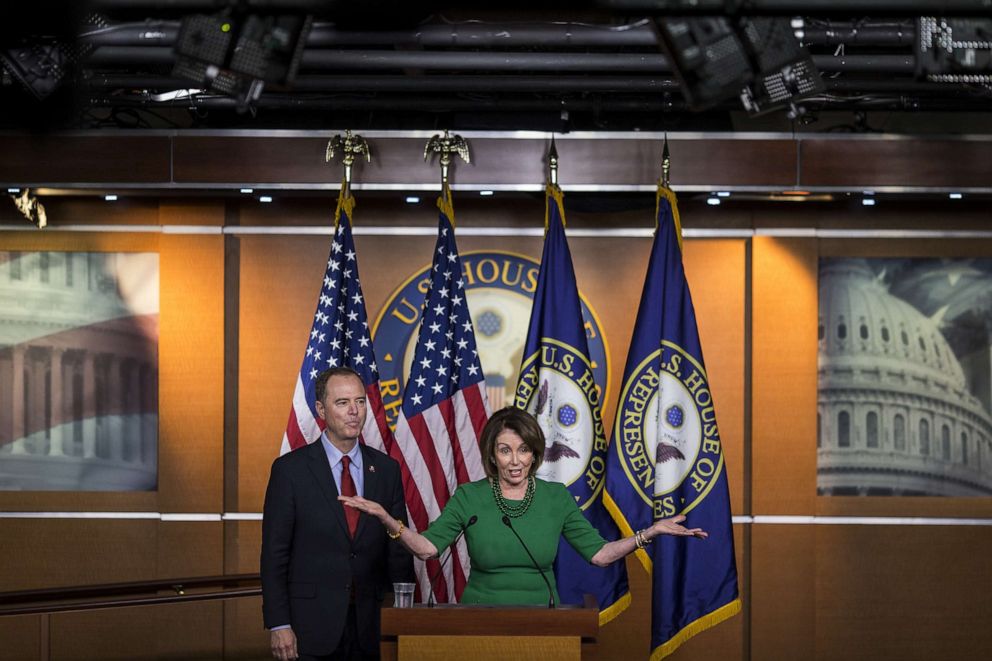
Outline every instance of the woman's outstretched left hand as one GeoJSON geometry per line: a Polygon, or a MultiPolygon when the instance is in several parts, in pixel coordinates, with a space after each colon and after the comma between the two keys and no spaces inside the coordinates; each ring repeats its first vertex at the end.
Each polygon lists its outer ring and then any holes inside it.
{"type": "Polygon", "coordinates": [[[380,503],[357,496],[345,496],[341,495],[337,498],[345,505],[366,513],[378,519],[383,520],[388,516],[385,510],[380,503]]]}
{"type": "Polygon", "coordinates": [[[709,535],[700,528],[687,528],[680,524],[687,519],[684,515],[679,515],[674,517],[657,521],[651,527],[656,536],[665,534],[677,536],[690,536],[702,539],[706,539],[709,535]]]}

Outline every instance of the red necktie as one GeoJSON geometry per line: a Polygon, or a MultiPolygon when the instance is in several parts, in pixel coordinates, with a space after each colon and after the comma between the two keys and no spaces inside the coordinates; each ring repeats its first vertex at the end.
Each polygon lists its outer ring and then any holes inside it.
{"type": "MultiPolygon", "coordinates": [[[[341,495],[353,497],[357,495],[356,487],[350,472],[351,458],[345,454],[342,459],[341,490],[341,495]]],[[[357,527],[359,516],[359,511],[345,504],[344,508],[350,536],[353,538],[357,527]]]]}

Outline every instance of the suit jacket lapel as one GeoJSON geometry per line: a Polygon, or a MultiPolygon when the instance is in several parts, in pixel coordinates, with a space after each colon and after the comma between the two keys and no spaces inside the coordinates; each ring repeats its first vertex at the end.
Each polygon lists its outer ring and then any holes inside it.
{"type": "MultiPolygon", "coordinates": [[[[375,454],[369,450],[366,446],[360,445],[363,460],[364,496],[365,499],[382,503],[384,495],[381,488],[381,481],[378,476],[379,470],[375,461],[375,454]]],[[[372,518],[364,513],[361,513],[356,530],[356,539],[362,534],[372,518]]]]}
{"type": "Polygon", "coordinates": [[[345,537],[349,538],[347,523],[344,513],[344,505],[337,499],[339,495],[327,455],[319,439],[309,445],[306,450],[309,454],[308,466],[327,502],[333,516],[341,527],[345,537]]]}

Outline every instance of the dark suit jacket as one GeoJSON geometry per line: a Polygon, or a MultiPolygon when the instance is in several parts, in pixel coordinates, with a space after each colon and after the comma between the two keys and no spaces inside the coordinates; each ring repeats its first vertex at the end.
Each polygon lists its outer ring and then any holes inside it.
{"type": "MultiPolygon", "coordinates": [[[[360,646],[369,653],[379,650],[379,612],[384,593],[390,590],[393,581],[414,581],[412,557],[399,543],[388,539],[384,526],[376,519],[361,512],[354,540],[349,537],[343,506],[337,499],[338,493],[331,468],[320,440],[280,457],[273,463],[265,499],[262,530],[261,571],[264,623],[267,628],[290,624],[295,632],[300,654],[325,655],[332,653],[339,644],[353,590],[360,646]]],[[[381,503],[395,519],[407,521],[399,463],[381,452],[362,445],[365,498],[381,503]]]]}

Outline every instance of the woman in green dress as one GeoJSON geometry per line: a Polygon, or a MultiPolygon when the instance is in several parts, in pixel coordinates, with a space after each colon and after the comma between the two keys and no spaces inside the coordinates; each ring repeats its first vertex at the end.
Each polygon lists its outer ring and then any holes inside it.
{"type": "Polygon", "coordinates": [[[341,502],[378,518],[391,536],[422,560],[437,557],[464,529],[471,565],[470,577],[460,601],[464,604],[538,605],[548,603],[547,577],[554,594],[555,604],[559,602],[552,569],[561,535],[587,562],[600,567],[611,564],[663,534],[707,538],[707,533],[697,528],[690,529],[680,525],[685,516],[661,520],[629,537],[608,543],[586,519],[563,484],[535,478],[545,452],[545,440],[537,421],[524,410],[508,407],[494,413],[485,426],[479,443],[487,478],[460,485],[438,518],[420,535],[392,517],[378,503],[358,497],[339,496],[341,502]],[[535,558],[533,563],[503,519],[507,519],[535,558]]]}

